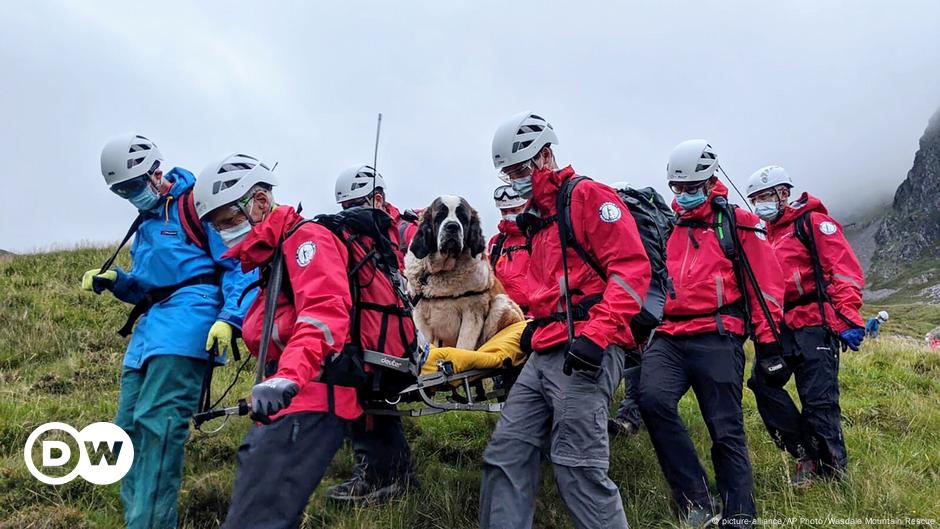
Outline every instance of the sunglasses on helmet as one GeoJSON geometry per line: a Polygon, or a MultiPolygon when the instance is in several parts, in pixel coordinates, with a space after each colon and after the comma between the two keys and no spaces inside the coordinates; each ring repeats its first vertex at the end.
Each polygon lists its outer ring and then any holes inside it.
{"type": "Polygon", "coordinates": [[[112,185],[110,189],[116,194],[124,198],[128,198],[137,194],[149,185],[150,179],[156,172],[160,165],[160,161],[154,161],[149,171],[139,176],[123,182],[112,185]]]}

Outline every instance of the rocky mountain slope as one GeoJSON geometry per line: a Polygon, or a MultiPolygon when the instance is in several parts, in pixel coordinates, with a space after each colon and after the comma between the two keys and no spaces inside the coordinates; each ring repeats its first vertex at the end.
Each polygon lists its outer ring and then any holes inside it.
{"type": "Polygon", "coordinates": [[[918,297],[929,301],[940,302],[940,109],[930,120],[920,141],[911,170],[896,192],[891,208],[881,222],[873,236],[876,244],[868,274],[868,282],[873,291],[880,291],[884,294],[904,293],[910,297],[918,297]]]}

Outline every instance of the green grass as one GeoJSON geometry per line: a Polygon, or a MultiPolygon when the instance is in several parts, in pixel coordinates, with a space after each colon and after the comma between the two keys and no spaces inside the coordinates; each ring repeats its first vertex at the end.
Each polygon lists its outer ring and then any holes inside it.
{"type": "MultiPolygon", "coordinates": [[[[118,528],[123,525],[117,485],[98,487],[79,480],[57,487],[42,485],[28,474],[21,455],[27,435],[38,425],[55,419],[77,426],[112,418],[116,408],[120,363],[125,342],[114,333],[128,309],[108,296],[95,296],[77,290],[81,274],[106,258],[106,250],[82,249],[0,260],[0,396],[0,529],[27,528],[118,528]]],[[[940,518],[940,355],[920,348],[925,327],[936,320],[937,307],[912,305],[887,308],[893,313],[882,338],[842,357],[842,405],[850,462],[848,479],[839,483],[819,483],[804,491],[792,491],[785,485],[789,463],[765,433],[750,392],[744,394],[746,427],[755,476],[758,507],[762,518],[795,519],[788,527],[815,527],[814,518],[919,517],[940,518]],[[893,337],[889,333],[907,334],[917,338],[893,337]]],[[[304,528],[467,528],[476,527],[480,456],[497,418],[493,415],[452,413],[419,419],[406,419],[406,432],[414,448],[421,489],[387,506],[367,509],[343,508],[327,503],[322,490],[347,476],[353,461],[347,448],[340,453],[308,508],[304,528]]],[[[234,473],[235,451],[249,424],[234,418],[217,436],[192,435],[180,502],[181,528],[217,528],[226,509],[234,473]]],[[[620,485],[630,523],[635,527],[669,527],[675,524],[668,506],[667,490],[646,434],[634,439],[614,439],[610,475],[620,485]]],[[[565,528],[572,527],[552,480],[550,467],[544,467],[535,527],[565,528]]],[[[710,468],[708,435],[691,395],[681,402],[681,411],[704,461],[710,468]]],[[[217,391],[228,382],[235,369],[231,365],[216,372],[217,391]]],[[[237,389],[240,395],[248,392],[250,374],[237,389]]],[[[883,307],[870,306],[866,313],[883,307]]]]}

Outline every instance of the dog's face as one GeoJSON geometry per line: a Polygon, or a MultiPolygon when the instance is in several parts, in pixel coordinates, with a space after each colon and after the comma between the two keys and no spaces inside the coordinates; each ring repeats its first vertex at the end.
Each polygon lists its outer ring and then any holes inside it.
{"type": "Polygon", "coordinates": [[[445,256],[455,258],[466,252],[475,258],[484,252],[485,244],[478,214],[463,197],[445,195],[435,199],[422,216],[418,231],[411,244],[410,251],[415,257],[422,259],[432,254],[438,253],[445,256]]]}

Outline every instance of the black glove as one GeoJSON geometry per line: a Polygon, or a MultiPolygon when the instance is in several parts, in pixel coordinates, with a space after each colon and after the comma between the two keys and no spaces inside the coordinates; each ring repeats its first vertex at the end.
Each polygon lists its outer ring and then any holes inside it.
{"type": "Polygon", "coordinates": [[[789,365],[785,360],[782,353],[782,348],[778,343],[757,343],[755,347],[757,364],[763,379],[769,387],[780,388],[784,387],[791,375],[792,371],[789,365]]]}
{"type": "Polygon", "coordinates": [[[292,399],[299,391],[299,386],[292,381],[285,378],[276,377],[267,380],[254,386],[251,391],[252,403],[252,418],[263,423],[270,422],[269,417],[288,407],[292,399]]]}
{"type": "Polygon", "coordinates": [[[593,373],[599,370],[602,364],[604,349],[582,335],[572,343],[567,352],[563,370],[564,374],[570,376],[574,370],[585,370],[593,373]]]}

